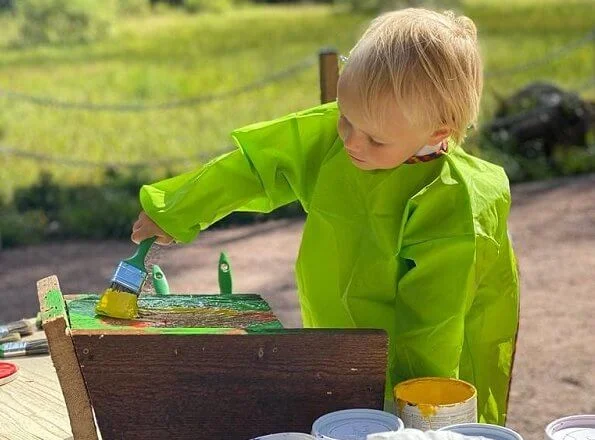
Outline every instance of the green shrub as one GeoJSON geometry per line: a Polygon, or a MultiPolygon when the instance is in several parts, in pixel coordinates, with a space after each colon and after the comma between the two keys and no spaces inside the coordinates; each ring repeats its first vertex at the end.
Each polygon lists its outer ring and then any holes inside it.
{"type": "Polygon", "coordinates": [[[14,226],[17,222],[13,219],[19,216],[26,217],[38,212],[42,212],[45,220],[41,234],[45,238],[89,238],[93,239],[112,238],[125,238],[129,236],[131,225],[139,213],[138,192],[142,184],[152,180],[145,171],[137,170],[126,172],[117,172],[112,170],[106,172],[104,185],[94,185],[63,186],[55,182],[49,174],[42,174],[37,182],[29,187],[16,190],[12,206],[5,210],[12,214],[5,219],[7,232],[3,232],[5,245],[13,245],[26,243],[19,229],[14,226]]]}
{"type": "Polygon", "coordinates": [[[114,0],[20,0],[17,4],[19,16],[21,17],[21,25],[20,29],[21,43],[26,44],[33,44],[48,43],[52,44],[89,42],[103,38],[109,33],[116,9],[114,0]]]}
{"type": "Polygon", "coordinates": [[[14,8],[14,0],[0,0],[0,12],[8,11],[12,11],[14,8]]]}
{"type": "Polygon", "coordinates": [[[587,149],[576,147],[559,148],[555,150],[554,159],[559,172],[563,175],[569,175],[592,172],[595,172],[595,145],[587,149]]]}
{"type": "Polygon", "coordinates": [[[233,0],[184,0],[184,7],[187,12],[192,13],[201,13],[206,12],[219,13],[224,12],[232,8],[233,4],[233,0]]]}
{"type": "MultiPolygon", "coordinates": [[[[533,157],[526,157],[516,153],[512,150],[501,145],[494,145],[488,140],[484,138],[479,148],[473,149],[473,154],[503,167],[507,174],[510,181],[514,183],[587,173],[595,173],[595,144],[587,148],[581,147],[557,146],[554,150],[554,155],[550,161],[543,155],[537,155],[533,157]]],[[[471,147],[465,146],[466,151],[472,151],[471,147]]]]}
{"type": "Polygon", "coordinates": [[[47,218],[42,210],[31,210],[24,213],[20,213],[13,209],[3,207],[0,213],[0,249],[10,247],[21,245],[27,245],[40,243],[43,239],[48,225],[47,218]]]}
{"type": "MultiPolygon", "coordinates": [[[[64,239],[126,239],[130,236],[132,224],[136,219],[141,208],[138,199],[139,188],[145,183],[158,180],[146,170],[130,170],[125,172],[108,170],[105,175],[105,182],[101,185],[89,185],[67,186],[59,184],[48,174],[42,174],[37,182],[29,187],[17,190],[11,205],[0,206],[0,244],[6,247],[38,243],[45,240],[64,239]]],[[[303,211],[298,201],[283,207],[270,214],[251,213],[235,213],[218,222],[214,227],[218,227],[259,222],[272,218],[284,218],[302,216],[303,211]]],[[[159,179],[171,176],[162,175],[159,179]]]]}
{"type": "Polygon", "coordinates": [[[54,217],[61,207],[68,204],[67,195],[63,188],[53,181],[52,177],[48,172],[43,172],[36,183],[27,188],[16,190],[14,196],[14,206],[18,212],[22,213],[32,210],[41,210],[51,217],[54,217]]]}
{"type": "Polygon", "coordinates": [[[75,192],[71,192],[70,203],[68,207],[64,206],[57,214],[56,222],[59,228],[53,235],[63,238],[88,238],[92,239],[115,238],[126,238],[130,236],[132,224],[137,217],[140,210],[137,194],[133,195],[122,189],[110,187],[90,187],[80,188],[75,192]]]}

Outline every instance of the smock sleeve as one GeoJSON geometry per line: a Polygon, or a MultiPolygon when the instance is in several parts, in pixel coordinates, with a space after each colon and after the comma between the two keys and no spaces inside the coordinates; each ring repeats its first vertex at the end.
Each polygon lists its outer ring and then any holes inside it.
{"type": "Polygon", "coordinates": [[[142,187],[140,191],[140,201],[143,209],[153,221],[179,242],[190,242],[204,229],[234,211],[269,212],[292,201],[299,200],[307,211],[311,193],[321,164],[337,137],[336,125],[337,115],[336,103],[330,103],[274,120],[255,124],[233,131],[231,136],[238,148],[213,160],[197,170],[142,187]]]}

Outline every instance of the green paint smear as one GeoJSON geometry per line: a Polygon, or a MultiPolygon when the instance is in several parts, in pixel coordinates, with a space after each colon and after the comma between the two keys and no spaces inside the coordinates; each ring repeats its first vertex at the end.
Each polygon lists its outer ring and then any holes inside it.
{"type": "Polygon", "coordinates": [[[44,322],[52,320],[56,318],[62,317],[65,315],[64,302],[61,292],[57,289],[53,289],[46,293],[43,299],[43,303],[41,307],[42,321],[44,322]]]}
{"type": "Polygon", "coordinates": [[[259,295],[170,295],[166,297],[144,296],[139,297],[139,317],[132,320],[119,319],[96,315],[95,307],[100,295],[94,294],[80,294],[67,297],[66,302],[72,330],[140,330],[150,333],[173,334],[220,334],[233,333],[240,329],[253,333],[284,328],[272,312],[268,304],[259,295]]]}
{"type": "MultiPolygon", "coordinates": [[[[138,303],[139,308],[150,309],[178,308],[217,307],[223,307],[238,311],[251,310],[270,311],[270,305],[257,294],[236,294],[230,295],[212,294],[185,294],[181,295],[153,296],[151,295],[140,296],[138,303]]],[[[95,299],[99,297],[96,293],[82,293],[75,295],[69,295],[69,299],[95,299]]]]}
{"type": "Polygon", "coordinates": [[[188,308],[194,309],[201,308],[217,307],[229,309],[237,311],[271,311],[269,305],[258,295],[170,295],[166,297],[161,296],[159,297],[140,297],[138,302],[139,308],[151,309],[188,308]]]}
{"type": "Polygon", "coordinates": [[[247,332],[252,333],[259,333],[271,330],[274,330],[283,329],[283,327],[281,323],[277,320],[273,321],[275,322],[262,323],[258,324],[258,323],[251,325],[247,328],[246,329],[247,332]]]}

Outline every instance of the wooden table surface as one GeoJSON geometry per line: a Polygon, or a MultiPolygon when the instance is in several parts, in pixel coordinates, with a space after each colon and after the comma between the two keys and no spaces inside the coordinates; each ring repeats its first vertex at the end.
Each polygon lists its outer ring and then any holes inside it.
{"type": "MultiPolygon", "coordinates": [[[[29,440],[33,439],[54,440],[73,440],[68,416],[62,393],[52,361],[49,355],[26,356],[0,360],[18,364],[19,372],[16,379],[6,384],[0,386],[0,440],[29,440]]],[[[42,330],[25,339],[36,339],[45,337],[42,330]]]]}

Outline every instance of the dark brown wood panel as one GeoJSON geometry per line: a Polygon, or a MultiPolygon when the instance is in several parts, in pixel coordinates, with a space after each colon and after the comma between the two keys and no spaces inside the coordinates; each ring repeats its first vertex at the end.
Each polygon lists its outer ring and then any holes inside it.
{"type": "Polygon", "coordinates": [[[144,439],[245,440],[263,434],[287,431],[309,432],[313,421],[321,415],[335,410],[360,407],[381,409],[383,404],[387,350],[387,340],[384,332],[373,330],[297,330],[280,333],[237,335],[91,335],[77,334],[73,336],[78,357],[103,439],[144,439]]]}

